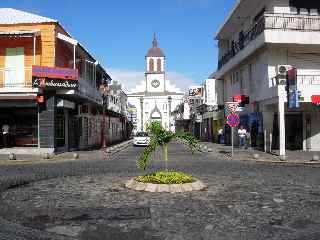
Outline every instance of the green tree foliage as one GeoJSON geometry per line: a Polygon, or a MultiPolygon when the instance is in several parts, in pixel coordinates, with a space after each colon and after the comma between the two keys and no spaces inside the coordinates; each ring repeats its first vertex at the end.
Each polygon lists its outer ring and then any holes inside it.
{"type": "Polygon", "coordinates": [[[199,149],[199,145],[198,140],[188,133],[182,132],[173,133],[164,129],[159,122],[153,122],[147,129],[151,136],[150,142],[149,146],[145,148],[141,155],[139,157],[137,164],[140,169],[146,170],[150,162],[152,153],[159,147],[162,147],[163,151],[163,159],[164,157],[166,171],[168,171],[168,143],[175,139],[179,139],[184,144],[188,146],[193,153],[199,149]]]}

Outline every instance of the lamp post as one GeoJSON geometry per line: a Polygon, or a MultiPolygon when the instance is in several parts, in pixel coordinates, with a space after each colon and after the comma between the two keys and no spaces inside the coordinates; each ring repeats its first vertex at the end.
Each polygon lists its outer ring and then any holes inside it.
{"type": "Polygon", "coordinates": [[[105,132],[106,130],[105,126],[106,120],[105,122],[106,112],[106,108],[108,108],[108,86],[104,84],[103,83],[100,87],[100,91],[102,95],[102,115],[103,119],[102,124],[103,125],[102,128],[102,148],[106,148],[107,147],[106,142],[106,136],[105,132]]]}
{"type": "Polygon", "coordinates": [[[168,108],[169,112],[168,110],[169,114],[169,131],[171,131],[171,113],[172,101],[172,97],[170,96],[168,96],[168,100],[169,110],[168,108]]]}

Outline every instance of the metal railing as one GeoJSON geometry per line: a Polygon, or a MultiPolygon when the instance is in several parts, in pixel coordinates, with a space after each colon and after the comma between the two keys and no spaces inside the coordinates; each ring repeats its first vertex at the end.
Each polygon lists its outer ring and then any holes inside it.
{"type": "Polygon", "coordinates": [[[30,67],[26,67],[22,69],[20,68],[4,68],[0,69],[0,88],[9,88],[26,87],[31,88],[32,86],[32,68],[30,67]]]}
{"type": "MultiPolygon", "coordinates": [[[[297,86],[303,86],[316,85],[320,85],[320,75],[298,75],[297,78],[297,86]]],[[[274,77],[270,79],[269,87],[274,87],[278,85],[279,85],[279,79],[276,77],[274,77]]]]}
{"type": "Polygon", "coordinates": [[[243,49],[252,41],[258,37],[262,33],[266,30],[281,30],[304,31],[320,31],[320,16],[299,15],[283,14],[265,14],[262,18],[250,27],[248,31],[239,34],[239,41],[231,43],[231,48],[218,62],[218,69],[222,69],[220,68],[227,63],[243,49]]]}
{"type": "Polygon", "coordinates": [[[298,75],[297,78],[297,85],[320,85],[320,75],[298,75]]]}

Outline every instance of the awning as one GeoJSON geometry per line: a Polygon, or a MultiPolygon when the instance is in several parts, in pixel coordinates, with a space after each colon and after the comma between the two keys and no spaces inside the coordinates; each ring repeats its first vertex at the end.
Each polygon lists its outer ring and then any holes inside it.
{"type": "Polygon", "coordinates": [[[17,37],[30,37],[37,36],[40,31],[38,30],[19,30],[15,31],[5,31],[7,32],[0,31],[0,37],[6,37],[10,36],[17,37]]]}

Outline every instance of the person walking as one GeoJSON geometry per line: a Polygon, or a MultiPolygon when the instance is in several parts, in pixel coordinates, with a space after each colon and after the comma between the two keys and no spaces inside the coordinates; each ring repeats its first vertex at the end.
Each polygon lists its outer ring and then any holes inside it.
{"type": "Polygon", "coordinates": [[[245,128],[241,125],[239,129],[238,130],[239,144],[240,148],[245,148],[246,144],[246,142],[247,132],[245,128]]]}
{"type": "Polygon", "coordinates": [[[10,142],[9,136],[10,126],[8,124],[4,124],[2,127],[2,133],[3,141],[3,145],[6,149],[9,145],[9,140],[10,142]]]}
{"type": "Polygon", "coordinates": [[[224,142],[224,138],[223,133],[224,135],[223,130],[223,128],[220,128],[218,131],[218,142],[219,144],[223,144],[224,142]]]}

